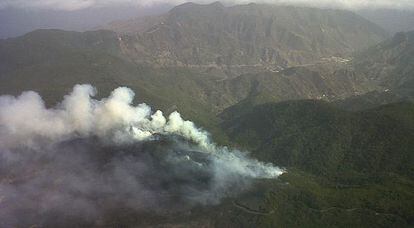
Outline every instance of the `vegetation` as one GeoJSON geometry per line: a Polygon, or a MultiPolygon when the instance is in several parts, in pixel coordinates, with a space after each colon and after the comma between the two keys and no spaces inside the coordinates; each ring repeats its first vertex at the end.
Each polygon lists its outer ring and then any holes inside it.
{"type": "Polygon", "coordinates": [[[208,6],[186,4],[153,21],[144,23],[144,29],[114,32],[100,31],[80,33],[55,30],[39,30],[18,38],[0,40],[0,81],[0,94],[18,94],[24,90],[37,90],[45,99],[48,106],[54,105],[76,84],[89,83],[97,87],[101,98],[118,86],[126,86],[138,93],[135,102],[144,102],[167,113],[177,110],[198,125],[210,131],[216,142],[249,151],[258,159],[285,167],[288,171],[277,180],[258,180],[250,190],[236,198],[227,199],[219,205],[208,207],[199,206],[188,211],[169,214],[139,214],[121,209],[110,213],[99,223],[111,226],[161,225],[240,227],[397,227],[414,226],[414,105],[411,101],[414,93],[413,66],[413,33],[400,33],[393,38],[356,54],[352,61],[320,61],[320,57],[330,57],[338,53],[348,57],[351,51],[374,43],[386,37],[383,31],[371,23],[350,12],[292,7],[271,8],[254,4],[226,8],[216,3],[208,6]],[[258,70],[231,69],[231,64],[246,65],[263,63],[258,70]],[[332,31],[324,36],[320,30],[332,31]]]}
{"type": "Polygon", "coordinates": [[[285,67],[302,64],[313,63],[324,57],[329,57],[337,55],[348,55],[353,51],[373,45],[385,39],[388,35],[382,28],[349,11],[286,6],[276,6],[268,4],[253,4],[225,7],[220,2],[207,5],[203,5],[192,3],[187,3],[176,7],[169,12],[159,17],[153,17],[117,23],[107,27],[122,34],[124,44],[128,47],[126,52],[136,61],[166,66],[179,65],[189,66],[214,64],[226,66],[237,65],[259,65],[261,69],[268,67],[272,68],[285,67]]]}
{"type": "Polygon", "coordinates": [[[225,121],[223,125],[233,142],[243,148],[249,148],[253,154],[266,161],[271,161],[287,168],[288,172],[281,177],[279,181],[272,184],[263,204],[267,211],[274,211],[274,215],[265,216],[259,220],[266,226],[298,227],[309,226],[336,226],[340,227],[359,226],[390,226],[397,227],[413,225],[414,213],[413,201],[414,187],[414,153],[414,118],[414,103],[398,103],[360,112],[350,112],[341,110],[327,103],[314,101],[297,101],[261,105],[244,115],[225,121]]]}

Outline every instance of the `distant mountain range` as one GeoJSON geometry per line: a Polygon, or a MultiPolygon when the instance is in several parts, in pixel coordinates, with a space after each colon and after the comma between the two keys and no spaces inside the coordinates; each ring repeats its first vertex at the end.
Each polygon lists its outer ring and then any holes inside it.
{"type": "Polygon", "coordinates": [[[156,64],[163,66],[247,66],[277,69],[289,66],[313,63],[321,59],[334,56],[343,57],[348,56],[351,52],[367,47],[385,39],[388,35],[382,28],[350,11],[256,4],[227,7],[218,2],[207,5],[203,5],[192,3],[187,3],[174,8],[164,15],[147,17],[134,20],[114,22],[105,28],[115,31],[119,34],[119,39],[125,54],[136,62],[156,64]]]}
{"type": "MultiPolygon", "coordinates": [[[[173,9],[165,15],[111,24],[114,31],[69,32],[58,30],[38,30],[20,37],[0,41],[0,77],[7,82],[0,85],[1,92],[14,93],[22,90],[35,89],[45,94],[51,102],[59,100],[73,84],[82,82],[95,84],[101,91],[109,91],[117,85],[127,85],[139,91],[142,99],[169,109],[172,103],[183,109],[187,109],[187,102],[197,104],[215,115],[235,104],[250,106],[263,103],[296,99],[319,99],[331,101],[359,95],[372,91],[389,92],[409,96],[412,91],[412,33],[402,33],[375,46],[380,41],[386,37],[386,33],[377,26],[351,12],[339,10],[323,10],[310,8],[253,4],[229,7],[217,3],[206,5],[187,3],[173,9]],[[293,46],[290,36],[299,38],[293,46]],[[173,97],[163,95],[175,91],[173,97]],[[57,86],[44,86],[55,82],[57,86]],[[157,88],[159,94],[153,92],[157,88]]],[[[195,118],[203,117],[193,110],[195,118]]]]}
{"type": "Polygon", "coordinates": [[[10,38],[20,36],[37,29],[60,29],[74,31],[85,31],[93,29],[97,27],[115,20],[125,20],[129,18],[140,17],[163,13],[174,7],[168,4],[155,5],[152,7],[141,7],[122,4],[113,6],[95,7],[69,11],[52,9],[11,8],[13,7],[2,8],[0,7],[0,28],[0,39],[10,38]]]}
{"type": "MultiPolygon", "coordinates": [[[[6,7],[0,9],[0,38],[8,38],[20,36],[37,29],[59,29],[75,31],[85,31],[100,27],[112,27],[118,30],[130,31],[136,29],[138,24],[146,20],[141,18],[151,15],[158,15],[163,14],[175,6],[170,3],[160,3],[143,7],[135,4],[125,4],[124,3],[101,7],[93,7],[67,11],[55,9],[43,9],[21,8],[6,7]],[[101,26],[109,23],[109,26],[101,26]]],[[[356,13],[380,26],[391,34],[403,31],[407,31],[414,30],[414,11],[409,9],[372,9],[367,8],[352,11],[356,13]]]]}

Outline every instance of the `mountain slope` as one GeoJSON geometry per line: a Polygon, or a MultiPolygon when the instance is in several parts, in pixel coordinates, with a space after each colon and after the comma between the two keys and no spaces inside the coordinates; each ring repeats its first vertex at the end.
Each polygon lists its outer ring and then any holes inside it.
{"type": "MultiPolygon", "coordinates": [[[[352,110],[360,110],[372,108],[384,104],[392,103],[409,100],[413,101],[414,93],[414,68],[412,63],[414,63],[414,36],[412,31],[405,33],[398,33],[392,38],[366,49],[360,51],[353,54],[353,58],[349,61],[343,61],[334,58],[329,61],[325,61],[315,64],[309,64],[304,66],[290,67],[273,74],[286,76],[291,81],[298,79],[300,83],[295,85],[303,87],[299,90],[308,94],[302,94],[301,98],[319,99],[331,101],[345,109],[352,110]],[[314,93],[312,88],[317,88],[318,93],[314,93]],[[308,82],[313,80],[314,84],[308,84],[308,82]],[[319,74],[319,78],[314,76],[319,74]],[[310,88],[309,85],[315,86],[310,88]],[[314,80],[317,78],[321,80],[314,80]]],[[[284,84],[278,80],[268,80],[262,79],[266,74],[268,79],[272,73],[259,73],[255,74],[258,86],[255,92],[248,95],[236,105],[231,108],[233,113],[237,110],[241,112],[248,110],[256,105],[268,102],[277,102],[283,100],[295,99],[290,93],[298,87],[284,84]],[[280,99],[276,96],[279,92],[281,96],[285,95],[289,98],[280,99]],[[281,86],[272,88],[273,82],[281,86]]],[[[243,75],[233,80],[236,81],[246,77],[243,75]]]]}
{"type": "Polygon", "coordinates": [[[413,192],[414,188],[414,118],[414,103],[396,103],[361,112],[347,112],[327,103],[318,101],[289,101],[291,102],[271,103],[258,106],[246,113],[235,117],[229,114],[223,125],[231,140],[241,147],[249,149],[255,156],[287,167],[288,172],[280,178],[283,183],[272,183],[262,205],[262,210],[275,211],[273,215],[260,217],[259,224],[265,226],[300,227],[306,226],[361,227],[383,226],[388,227],[407,227],[414,224],[413,192]]]}
{"type": "Polygon", "coordinates": [[[209,5],[200,5],[192,3],[188,3],[178,6],[163,16],[140,19],[136,21],[118,22],[106,27],[123,34],[122,41],[125,46],[124,50],[134,61],[163,65],[188,65],[192,66],[209,65],[216,66],[227,65],[255,66],[264,68],[268,67],[275,68],[315,62],[324,57],[338,56],[346,55],[353,51],[372,45],[386,38],[387,33],[376,25],[353,13],[348,11],[272,5],[252,4],[226,7],[217,2],[209,5]]]}
{"type": "Polygon", "coordinates": [[[353,61],[353,65],[357,73],[366,75],[366,76],[385,88],[410,96],[414,95],[413,87],[414,89],[414,32],[402,33],[397,34],[392,38],[358,54],[353,61]]]}
{"type": "Polygon", "coordinates": [[[393,104],[375,109],[354,113],[341,110],[327,103],[315,101],[299,101],[274,104],[266,104],[255,108],[250,112],[224,123],[232,138],[255,151],[266,158],[286,166],[294,166],[319,175],[329,176],[346,175],[348,171],[353,170],[369,175],[379,174],[383,172],[394,172],[414,178],[414,158],[411,152],[414,147],[413,135],[414,123],[412,117],[414,113],[414,106],[410,103],[393,104]]]}
{"type": "Polygon", "coordinates": [[[7,73],[16,70],[21,70],[30,66],[43,65],[47,65],[51,66],[59,62],[67,62],[71,65],[82,61],[82,55],[99,53],[104,54],[111,54],[115,55],[120,54],[119,44],[116,41],[116,34],[109,31],[98,31],[81,33],[77,32],[67,32],[60,30],[37,30],[23,36],[4,40],[0,40],[0,73],[7,73]]]}
{"type": "Polygon", "coordinates": [[[33,89],[40,92],[46,99],[48,104],[52,104],[60,99],[75,83],[90,83],[97,87],[104,94],[121,85],[128,86],[137,91],[139,101],[144,101],[166,110],[175,106],[190,117],[214,116],[226,108],[242,101],[259,97],[266,97],[266,101],[280,101],[292,99],[338,99],[376,89],[366,79],[357,77],[351,72],[344,70],[336,70],[337,62],[322,63],[310,66],[293,67],[277,72],[266,72],[246,74],[231,78],[227,78],[212,68],[202,70],[189,67],[175,67],[159,68],[135,63],[123,54],[117,34],[110,31],[98,31],[81,33],[56,30],[39,30],[21,37],[0,41],[0,78],[8,83],[0,83],[0,93],[17,94],[22,91],[33,89]]]}

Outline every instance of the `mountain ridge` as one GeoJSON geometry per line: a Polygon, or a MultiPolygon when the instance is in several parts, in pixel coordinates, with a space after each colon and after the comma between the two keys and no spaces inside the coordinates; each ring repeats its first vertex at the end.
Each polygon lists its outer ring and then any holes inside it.
{"type": "Polygon", "coordinates": [[[115,31],[125,40],[127,55],[139,62],[155,63],[162,66],[181,65],[206,65],[225,66],[242,64],[246,65],[277,68],[310,63],[323,57],[342,56],[358,49],[372,45],[386,38],[388,34],[380,27],[350,11],[321,9],[304,7],[280,6],[261,4],[253,4],[230,6],[226,7],[217,2],[207,5],[188,3],[175,7],[167,13],[157,17],[143,18],[122,23],[118,22],[103,28],[115,31]]]}

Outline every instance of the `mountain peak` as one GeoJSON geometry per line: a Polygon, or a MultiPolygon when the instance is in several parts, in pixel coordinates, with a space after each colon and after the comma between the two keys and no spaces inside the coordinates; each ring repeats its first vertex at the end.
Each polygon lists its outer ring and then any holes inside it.
{"type": "Polygon", "coordinates": [[[221,3],[201,4],[189,2],[176,7],[168,13],[157,18],[149,18],[139,21],[131,26],[127,22],[125,27],[133,27],[130,31],[125,31],[122,26],[118,25],[120,31],[129,34],[139,33],[142,38],[129,40],[131,47],[138,44],[147,50],[142,53],[135,53],[143,50],[124,49],[141,62],[154,57],[151,62],[166,65],[170,64],[207,66],[216,64],[232,65],[236,66],[247,65],[253,68],[264,66],[268,67],[282,67],[314,63],[315,59],[332,57],[338,54],[347,55],[355,50],[377,43],[385,38],[384,31],[379,27],[352,13],[339,13],[335,10],[323,10],[311,8],[298,8],[273,6],[262,4],[237,5],[230,7],[226,7],[221,3]],[[168,51],[170,53],[166,59],[160,57],[158,53],[168,51]]]}
{"type": "Polygon", "coordinates": [[[222,8],[226,7],[219,1],[216,1],[208,5],[211,6],[221,8],[222,8]]]}
{"type": "Polygon", "coordinates": [[[182,10],[188,10],[196,8],[200,8],[204,9],[208,8],[212,9],[225,8],[225,7],[221,2],[217,1],[209,4],[200,4],[192,2],[187,2],[177,6],[172,9],[171,11],[182,10]]]}

